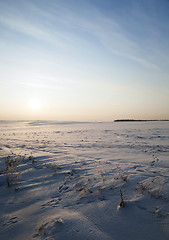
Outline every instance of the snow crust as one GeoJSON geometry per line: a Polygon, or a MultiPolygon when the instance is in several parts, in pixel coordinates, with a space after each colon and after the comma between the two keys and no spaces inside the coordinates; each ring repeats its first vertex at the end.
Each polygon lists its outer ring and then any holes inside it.
{"type": "Polygon", "coordinates": [[[152,240],[169,240],[169,122],[95,123],[66,123],[44,122],[0,122],[0,233],[1,239],[27,240],[31,239],[62,240],[87,240],[109,239],[116,240],[152,240]]]}

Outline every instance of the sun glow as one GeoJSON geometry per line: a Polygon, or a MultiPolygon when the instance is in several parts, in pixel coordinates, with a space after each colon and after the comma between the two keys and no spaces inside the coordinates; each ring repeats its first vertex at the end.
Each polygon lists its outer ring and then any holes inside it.
{"type": "Polygon", "coordinates": [[[40,108],[40,100],[36,98],[32,98],[34,99],[30,99],[29,104],[30,109],[34,111],[38,111],[40,108]]]}

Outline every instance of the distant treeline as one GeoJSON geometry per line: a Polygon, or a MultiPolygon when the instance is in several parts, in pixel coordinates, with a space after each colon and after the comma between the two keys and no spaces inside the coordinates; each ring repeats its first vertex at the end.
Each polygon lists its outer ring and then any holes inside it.
{"type": "Polygon", "coordinates": [[[116,119],[118,120],[114,120],[114,122],[144,122],[157,121],[169,121],[169,120],[144,120],[130,119],[116,119]]]}

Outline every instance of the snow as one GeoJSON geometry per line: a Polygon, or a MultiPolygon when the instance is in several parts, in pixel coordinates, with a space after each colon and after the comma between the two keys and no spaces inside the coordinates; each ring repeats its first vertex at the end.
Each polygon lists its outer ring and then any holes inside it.
{"type": "Polygon", "coordinates": [[[2,240],[10,239],[19,240],[19,239],[34,240],[44,239],[53,240],[75,239],[90,240],[101,239],[124,240],[150,240],[169,239],[169,122],[131,122],[101,123],[81,123],[31,122],[9,122],[1,121],[0,126],[0,234],[2,240]]]}

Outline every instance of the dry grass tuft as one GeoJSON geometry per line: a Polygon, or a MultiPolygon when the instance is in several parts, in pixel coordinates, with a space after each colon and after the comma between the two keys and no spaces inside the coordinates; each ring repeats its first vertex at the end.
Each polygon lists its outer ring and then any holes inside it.
{"type": "Polygon", "coordinates": [[[120,207],[125,207],[127,203],[126,202],[124,198],[124,190],[123,192],[120,188],[120,196],[121,198],[120,207]]]}
{"type": "Polygon", "coordinates": [[[17,177],[19,174],[19,172],[17,172],[17,167],[19,163],[21,160],[21,156],[18,155],[18,156],[11,154],[13,155],[8,155],[6,159],[5,160],[6,168],[5,170],[6,174],[6,178],[8,187],[12,185],[14,181],[17,177]]]}

